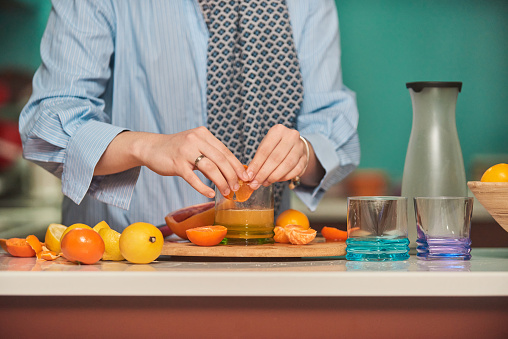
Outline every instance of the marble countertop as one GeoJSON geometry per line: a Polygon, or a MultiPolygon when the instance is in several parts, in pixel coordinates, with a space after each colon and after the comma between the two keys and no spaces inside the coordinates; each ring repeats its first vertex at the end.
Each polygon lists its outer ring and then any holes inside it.
{"type": "Polygon", "coordinates": [[[282,258],[208,258],[163,256],[157,261],[147,265],[135,265],[124,261],[118,262],[101,261],[93,265],[76,265],[61,259],[54,261],[38,261],[34,258],[14,258],[4,252],[0,251],[0,295],[35,296],[252,296],[325,296],[338,297],[391,296],[508,296],[508,248],[477,248],[472,251],[472,261],[425,261],[417,259],[413,254],[409,260],[396,262],[353,262],[341,257],[307,258],[296,259],[282,258]]]}

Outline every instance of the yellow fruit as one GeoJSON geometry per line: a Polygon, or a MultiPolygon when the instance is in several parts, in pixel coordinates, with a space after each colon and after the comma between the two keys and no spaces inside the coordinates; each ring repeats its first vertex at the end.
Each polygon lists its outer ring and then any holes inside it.
{"type": "Polygon", "coordinates": [[[49,250],[54,252],[57,254],[61,253],[60,240],[62,237],[62,235],[67,228],[66,226],[59,224],[50,224],[48,228],[47,229],[45,236],[45,245],[49,250]]]}
{"type": "Polygon", "coordinates": [[[101,228],[98,232],[102,238],[105,244],[105,250],[102,259],[103,260],[120,261],[125,259],[120,252],[119,241],[121,234],[114,230],[109,228],[109,225],[108,228],[101,228]]]}
{"type": "Polygon", "coordinates": [[[146,264],[151,262],[158,258],[162,250],[164,241],[163,236],[160,230],[152,224],[141,222],[137,222],[127,227],[121,234],[119,242],[121,253],[125,259],[132,263],[141,264],[146,264]]]}
{"type": "Polygon", "coordinates": [[[91,227],[85,224],[80,223],[76,223],[66,228],[66,229],[62,234],[60,239],[60,243],[61,242],[63,238],[67,233],[73,229],[79,228],[83,228],[92,229],[91,227]]]}
{"type": "Polygon", "coordinates": [[[486,170],[484,174],[483,174],[481,178],[481,182],[508,182],[508,164],[502,163],[493,166],[486,170]]]}
{"type": "Polygon", "coordinates": [[[98,223],[93,227],[93,229],[94,231],[99,232],[99,230],[104,229],[111,229],[109,225],[108,225],[106,221],[102,221],[98,223]]]}

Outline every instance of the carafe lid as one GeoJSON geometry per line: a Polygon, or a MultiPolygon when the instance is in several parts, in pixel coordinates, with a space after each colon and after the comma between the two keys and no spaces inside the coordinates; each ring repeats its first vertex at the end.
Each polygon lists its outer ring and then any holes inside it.
{"type": "Polygon", "coordinates": [[[459,93],[460,92],[462,87],[462,82],[451,82],[431,81],[423,81],[419,82],[410,82],[406,83],[406,87],[409,88],[413,89],[415,92],[419,92],[423,90],[423,88],[429,87],[450,88],[454,87],[458,88],[459,93]]]}

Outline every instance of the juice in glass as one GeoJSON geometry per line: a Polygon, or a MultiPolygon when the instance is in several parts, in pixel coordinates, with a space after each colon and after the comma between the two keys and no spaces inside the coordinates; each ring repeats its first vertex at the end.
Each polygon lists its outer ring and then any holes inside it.
{"type": "Polygon", "coordinates": [[[251,245],[269,243],[273,243],[274,215],[272,186],[267,187],[261,187],[252,193],[248,200],[241,202],[233,200],[229,200],[217,192],[216,197],[215,216],[215,220],[214,224],[225,226],[228,230],[226,237],[226,244],[251,245]]]}

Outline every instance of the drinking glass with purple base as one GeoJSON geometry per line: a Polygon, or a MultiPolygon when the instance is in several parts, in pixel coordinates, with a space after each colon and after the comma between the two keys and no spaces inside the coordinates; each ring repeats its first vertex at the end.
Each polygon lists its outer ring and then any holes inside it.
{"type": "Polygon", "coordinates": [[[414,197],[415,214],[417,227],[417,258],[425,260],[470,260],[471,243],[470,236],[471,221],[473,206],[473,197],[414,197]]]}

